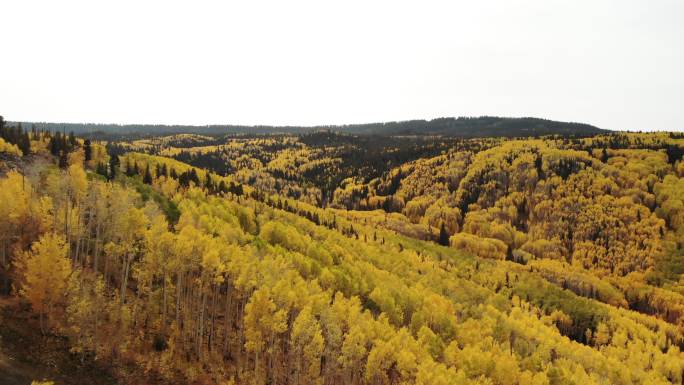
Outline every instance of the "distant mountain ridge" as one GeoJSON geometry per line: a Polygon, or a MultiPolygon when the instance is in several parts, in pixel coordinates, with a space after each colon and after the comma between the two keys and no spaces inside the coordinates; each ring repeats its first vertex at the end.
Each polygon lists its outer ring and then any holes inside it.
{"type": "Polygon", "coordinates": [[[34,124],[36,128],[54,131],[72,131],[78,134],[93,132],[109,134],[166,134],[189,133],[214,135],[219,134],[260,134],[283,133],[299,134],[324,130],[361,135],[435,135],[469,137],[490,137],[494,136],[511,137],[545,135],[592,135],[611,132],[585,123],[564,122],[528,117],[518,118],[483,116],[479,117],[440,118],[429,120],[416,120],[361,124],[306,126],[277,126],[207,125],[202,126],[182,125],[113,124],[21,122],[26,128],[34,124]]]}

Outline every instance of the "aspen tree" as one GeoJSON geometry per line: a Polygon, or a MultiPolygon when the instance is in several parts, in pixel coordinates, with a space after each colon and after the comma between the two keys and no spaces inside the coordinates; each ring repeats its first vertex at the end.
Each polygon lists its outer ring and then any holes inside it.
{"type": "Polygon", "coordinates": [[[35,312],[39,313],[41,330],[45,333],[44,317],[50,318],[54,308],[64,303],[69,276],[72,272],[70,262],[67,256],[69,247],[61,236],[48,232],[32,245],[30,251],[23,254],[17,262],[17,266],[23,275],[23,283],[20,291],[21,295],[27,299],[35,312]]]}

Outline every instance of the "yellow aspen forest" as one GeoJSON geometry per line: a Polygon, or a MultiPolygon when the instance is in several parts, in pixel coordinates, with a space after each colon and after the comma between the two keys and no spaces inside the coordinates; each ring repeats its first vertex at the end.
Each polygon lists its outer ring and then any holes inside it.
{"type": "MultiPolygon", "coordinates": [[[[683,384],[684,368],[684,137],[676,134],[607,133],[507,138],[469,138],[391,139],[383,151],[397,155],[391,163],[371,159],[361,165],[347,159],[348,151],[372,151],[375,144],[359,136],[329,132],[228,139],[203,135],[159,136],[142,144],[129,139],[101,140],[35,128],[25,131],[28,149],[0,142],[0,292],[0,351],[19,350],[26,338],[43,347],[23,353],[35,361],[48,358],[73,370],[99,373],[91,384],[399,385],[404,384],[437,385],[683,384]],[[416,144],[426,151],[416,158],[416,144]]],[[[15,138],[9,135],[10,123],[3,123],[3,135],[15,138]]]]}
{"type": "Polygon", "coordinates": [[[320,1],[0,0],[0,385],[684,385],[684,0],[559,1],[537,0],[441,1],[320,1]]]}

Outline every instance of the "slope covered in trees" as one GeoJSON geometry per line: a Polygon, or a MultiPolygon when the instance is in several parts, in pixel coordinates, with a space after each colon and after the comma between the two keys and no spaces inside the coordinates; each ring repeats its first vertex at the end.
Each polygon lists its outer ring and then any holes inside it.
{"type": "Polygon", "coordinates": [[[556,121],[534,118],[513,118],[484,116],[477,117],[441,118],[430,120],[417,120],[363,124],[315,126],[249,126],[227,125],[188,126],[176,125],[127,125],[105,124],[28,122],[23,124],[35,124],[40,130],[57,131],[71,131],[81,134],[99,133],[105,135],[128,134],[154,135],[185,134],[190,133],[211,135],[234,134],[304,134],[323,130],[350,134],[371,135],[438,135],[468,137],[480,137],[497,136],[510,137],[544,135],[594,135],[607,131],[588,124],[556,121]]]}
{"type": "MultiPolygon", "coordinates": [[[[683,224],[682,161],[671,157],[682,140],[661,134],[573,139],[482,140],[401,164],[369,180],[348,180],[334,194],[333,208],[260,188],[233,171],[222,176],[164,156],[131,152],[108,155],[101,144],[39,131],[20,160],[14,157],[0,177],[0,218],[2,250],[0,265],[3,294],[21,298],[33,311],[38,332],[66,337],[74,355],[106,364],[121,383],[271,384],[681,384],[684,371],[683,297],[679,286],[683,224]]],[[[298,164],[292,146],[278,150],[272,170],[298,164]]]]}

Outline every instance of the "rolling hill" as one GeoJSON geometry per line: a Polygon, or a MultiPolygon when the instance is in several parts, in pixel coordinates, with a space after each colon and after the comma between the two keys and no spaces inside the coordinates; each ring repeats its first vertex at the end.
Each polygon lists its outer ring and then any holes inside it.
{"type": "Polygon", "coordinates": [[[215,125],[196,126],[182,125],[151,125],[131,124],[127,125],[109,124],[67,123],[21,122],[26,128],[35,125],[38,130],[74,132],[78,134],[95,133],[114,135],[144,134],[149,135],[188,133],[211,135],[236,134],[267,134],[278,133],[299,134],[327,130],[344,133],[362,135],[437,135],[463,137],[524,137],[542,135],[576,135],[581,136],[601,134],[607,131],[588,124],[556,121],[527,117],[521,118],[493,117],[476,117],[442,118],[430,120],[415,120],[379,123],[341,125],[307,126],[261,126],[215,125]]]}

